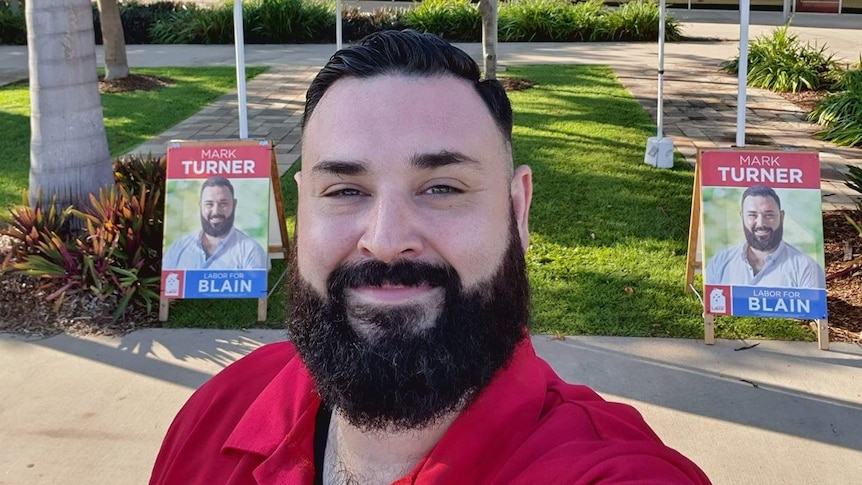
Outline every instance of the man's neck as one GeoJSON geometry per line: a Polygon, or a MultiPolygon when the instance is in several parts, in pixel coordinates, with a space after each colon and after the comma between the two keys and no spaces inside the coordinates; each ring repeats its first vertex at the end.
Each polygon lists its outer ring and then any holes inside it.
{"type": "Polygon", "coordinates": [[[767,258],[777,250],[777,247],[770,251],[764,251],[755,249],[748,245],[747,244],[746,256],[752,268],[755,275],[759,273],[765,266],[767,258]]]}
{"type": "Polygon", "coordinates": [[[230,232],[230,231],[222,237],[214,237],[207,234],[205,232],[201,232],[201,243],[207,257],[208,258],[212,256],[218,247],[219,242],[223,240],[230,232]]]}
{"type": "Polygon", "coordinates": [[[457,417],[460,412],[454,412],[444,417],[432,425],[421,429],[394,432],[365,430],[351,425],[340,413],[334,411],[330,424],[324,460],[323,485],[371,485],[388,484],[402,477],[411,471],[428,452],[437,444],[451,424],[457,417]]]}

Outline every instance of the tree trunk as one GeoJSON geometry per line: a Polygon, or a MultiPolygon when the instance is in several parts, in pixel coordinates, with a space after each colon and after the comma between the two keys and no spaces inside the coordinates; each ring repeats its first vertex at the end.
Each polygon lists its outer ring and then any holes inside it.
{"type": "Polygon", "coordinates": [[[31,205],[35,205],[38,193],[43,193],[43,203],[47,203],[55,193],[60,206],[74,205],[80,207],[86,202],[89,194],[113,183],[112,163],[108,148],[98,87],[93,27],[92,8],[89,0],[41,0],[24,2],[28,41],[31,124],[29,193],[31,205]]]}
{"type": "Polygon", "coordinates": [[[482,20],[483,69],[485,74],[485,79],[496,79],[497,61],[497,37],[498,39],[497,12],[498,0],[479,0],[479,9],[482,20]]]}
{"type": "Polygon", "coordinates": [[[10,9],[13,14],[18,14],[20,10],[20,1],[18,0],[10,0],[9,5],[10,9]]]}
{"type": "Polygon", "coordinates": [[[102,34],[105,63],[105,80],[113,80],[125,78],[129,75],[129,70],[123,28],[119,11],[117,0],[97,0],[102,34]]]}

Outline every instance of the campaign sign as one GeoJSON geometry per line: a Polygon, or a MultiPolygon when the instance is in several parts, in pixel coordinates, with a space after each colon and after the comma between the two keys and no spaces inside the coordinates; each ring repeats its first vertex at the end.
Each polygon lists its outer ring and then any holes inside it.
{"type": "Polygon", "coordinates": [[[264,298],[267,293],[269,209],[270,203],[272,147],[267,141],[170,142],[167,153],[167,171],[164,248],[162,262],[161,296],[165,298],[264,298]]]}
{"type": "Polygon", "coordinates": [[[702,150],[700,154],[701,211],[703,234],[703,265],[705,305],[707,313],[722,315],[824,319],[827,313],[825,280],[819,158],[817,152],[735,149],[702,150]]]}

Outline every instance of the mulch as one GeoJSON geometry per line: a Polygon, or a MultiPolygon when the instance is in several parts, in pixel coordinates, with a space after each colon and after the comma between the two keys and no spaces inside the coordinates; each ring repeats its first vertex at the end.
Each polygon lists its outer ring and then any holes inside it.
{"type": "Polygon", "coordinates": [[[142,90],[150,90],[159,89],[176,83],[173,79],[165,77],[143,74],[130,73],[127,77],[117,80],[106,81],[100,76],[99,89],[101,93],[118,93],[142,90]]]}

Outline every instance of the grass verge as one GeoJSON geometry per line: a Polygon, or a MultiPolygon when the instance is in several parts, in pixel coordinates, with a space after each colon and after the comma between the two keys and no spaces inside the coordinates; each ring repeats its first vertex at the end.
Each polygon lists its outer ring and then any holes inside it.
{"type": "MultiPolygon", "coordinates": [[[[235,70],[230,67],[183,68],[137,68],[132,71],[137,74],[148,74],[172,78],[177,83],[159,90],[112,94],[108,93],[101,95],[106,132],[111,155],[118,156],[141,144],[195,113],[220,96],[235,90],[235,70]]],[[[0,172],[0,207],[20,203],[22,190],[27,187],[29,174],[29,90],[27,82],[22,82],[0,88],[0,153],[3,168],[0,172]]],[[[247,67],[247,77],[251,78],[265,71],[264,67],[247,67]]]]}

